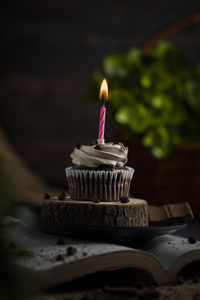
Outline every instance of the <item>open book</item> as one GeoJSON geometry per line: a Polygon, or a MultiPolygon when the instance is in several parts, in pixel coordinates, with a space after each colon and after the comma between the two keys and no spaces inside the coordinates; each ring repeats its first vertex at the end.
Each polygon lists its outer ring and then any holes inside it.
{"type": "Polygon", "coordinates": [[[18,222],[11,226],[12,235],[16,240],[20,240],[21,245],[29,255],[25,257],[16,257],[16,265],[32,274],[34,280],[38,282],[40,289],[44,289],[90,274],[101,271],[117,270],[123,268],[134,268],[143,270],[147,273],[159,284],[167,283],[175,279],[179,271],[188,264],[195,261],[200,260],[200,242],[194,240],[193,244],[189,243],[187,238],[182,237],[181,235],[189,236],[193,235],[197,239],[199,222],[189,224],[191,228],[187,228],[180,232],[180,236],[174,235],[166,235],[157,237],[150,241],[142,243],[137,248],[128,247],[109,243],[90,241],[78,240],[64,237],[59,241],[59,237],[50,235],[42,232],[35,228],[18,222]],[[196,236],[194,231],[192,227],[197,228],[196,236]]]}

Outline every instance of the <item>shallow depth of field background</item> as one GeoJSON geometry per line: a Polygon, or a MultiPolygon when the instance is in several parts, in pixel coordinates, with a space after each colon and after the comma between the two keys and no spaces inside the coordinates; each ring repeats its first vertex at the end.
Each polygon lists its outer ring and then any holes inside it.
{"type": "MultiPolygon", "coordinates": [[[[177,0],[149,1],[142,0],[138,1],[62,1],[24,1],[20,0],[7,6],[0,19],[3,30],[1,37],[4,53],[1,59],[2,86],[0,101],[0,123],[4,131],[18,155],[22,157],[29,167],[55,187],[64,188],[65,184],[64,167],[71,164],[70,153],[77,142],[88,144],[97,138],[98,129],[99,105],[98,99],[88,102],[83,101],[83,97],[89,89],[92,75],[95,70],[101,69],[102,58],[107,54],[118,53],[126,53],[130,47],[139,46],[155,33],[180,19],[200,11],[200,2],[196,0],[184,1],[177,0]]],[[[200,26],[196,26],[174,36],[170,41],[182,49],[185,54],[195,63],[200,60],[200,26]]],[[[115,124],[109,120],[106,124],[106,139],[111,141],[116,138],[115,124]]],[[[141,167],[145,173],[145,164],[141,153],[141,167]]],[[[142,194],[142,181],[138,190],[138,195],[142,194]]],[[[130,151],[140,151],[134,144],[130,151]]],[[[123,141],[123,137],[117,136],[118,141],[123,141]]]]}

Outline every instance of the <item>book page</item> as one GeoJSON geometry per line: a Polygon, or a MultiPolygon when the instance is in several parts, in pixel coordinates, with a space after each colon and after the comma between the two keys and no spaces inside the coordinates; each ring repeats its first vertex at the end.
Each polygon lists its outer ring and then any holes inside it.
{"type": "MultiPolygon", "coordinates": [[[[143,245],[139,245],[141,250],[147,251],[153,255],[160,260],[165,270],[168,271],[176,262],[182,256],[186,254],[191,252],[191,256],[193,251],[199,251],[200,256],[200,243],[197,239],[199,235],[199,229],[200,227],[199,222],[195,222],[189,224],[186,228],[180,231],[175,232],[174,234],[159,236],[148,242],[143,245]],[[190,244],[187,237],[195,237],[197,241],[193,244],[190,244]]],[[[194,255],[194,260],[198,259],[194,255]]],[[[181,262],[184,264],[184,261],[181,262]]]]}
{"type": "Polygon", "coordinates": [[[9,226],[10,232],[10,239],[15,245],[13,252],[16,250],[16,254],[22,250],[22,255],[15,255],[15,263],[20,267],[35,273],[33,280],[38,280],[38,285],[42,288],[46,288],[89,274],[101,271],[108,271],[123,268],[132,268],[141,269],[145,271],[159,283],[163,281],[163,268],[159,261],[147,252],[132,248],[106,242],[97,241],[81,240],[64,237],[60,238],[60,237],[48,234],[42,232],[36,227],[23,224],[19,222],[9,226]],[[68,249],[70,249],[70,252],[68,256],[68,249]]]}
{"type": "Polygon", "coordinates": [[[80,260],[94,256],[106,254],[115,252],[131,250],[131,249],[124,246],[117,245],[110,243],[94,241],[87,241],[63,237],[56,236],[41,232],[38,228],[27,226],[20,223],[10,226],[10,239],[16,243],[17,243],[17,247],[27,251],[26,257],[17,257],[17,263],[35,271],[43,271],[63,264],[64,263],[66,264],[75,261],[80,260]],[[67,256],[66,252],[68,247],[72,247],[75,248],[75,254],[67,256]],[[61,259],[63,254],[64,260],[61,259]],[[58,255],[61,255],[59,260],[58,255]]]}

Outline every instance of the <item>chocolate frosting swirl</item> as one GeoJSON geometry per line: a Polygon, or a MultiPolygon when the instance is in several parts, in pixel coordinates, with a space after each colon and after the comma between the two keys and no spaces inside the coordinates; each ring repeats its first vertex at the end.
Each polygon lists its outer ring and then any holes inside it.
{"type": "Polygon", "coordinates": [[[81,145],[80,147],[74,149],[70,156],[71,156],[73,164],[80,166],[81,165],[87,167],[95,168],[104,165],[104,166],[117,167],[123,167],[127,162],[128,148],[126,147],[121,143],[104,143],[106,144],[102,144],[90,146],[81,145]]]}

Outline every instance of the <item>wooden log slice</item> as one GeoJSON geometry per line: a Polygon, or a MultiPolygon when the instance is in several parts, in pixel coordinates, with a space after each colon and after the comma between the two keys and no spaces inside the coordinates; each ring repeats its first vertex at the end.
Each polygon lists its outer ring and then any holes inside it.
{"type": "Polygon", "coordinates": [[[149,224],[147,202],[144,200],[130,198],[128,203],[114,202],[104,202],[96,203],[85,201],[78,201],[68,198],[63,201],[56,199],[51,199],[43,200],[42,207],[42,214],[43,220],[60,223],[70,224],[91,225],[102,226],[135,227],[147,227],[149,224]]]}

